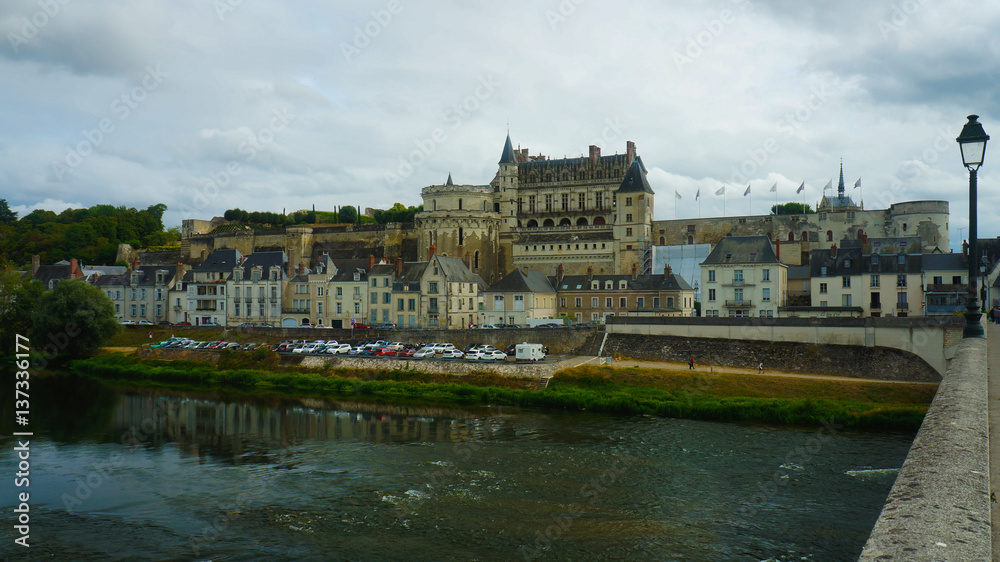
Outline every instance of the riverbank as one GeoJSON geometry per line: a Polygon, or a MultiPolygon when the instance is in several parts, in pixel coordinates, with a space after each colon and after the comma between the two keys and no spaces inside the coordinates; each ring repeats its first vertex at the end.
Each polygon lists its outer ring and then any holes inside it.
{"type": "Polygon", "coordinates": [[[266,353],[221,359],[218,364],[202,361],[145,359],[113,353],[70,363],[72,371],[97,378],[159,384],[175,384],[257,391],[276,391],[394,403],[462,406],[499,405],[622,414],[645,414],[679,418],[724,421],[749,421],[797,425],[837,424],[850,428],[916,431],[936,390],[932,385],[881,384],[869,382],[815,380],[782,380],[735,374],[663,371],[651,369],[584,366],[558,371],[546,388],[538,389],[538,379],[503,376],[485,372],[454,376],[402,369],[380,370],[357,370],[329,368],[306,368],[284,365],[266,353]]]}

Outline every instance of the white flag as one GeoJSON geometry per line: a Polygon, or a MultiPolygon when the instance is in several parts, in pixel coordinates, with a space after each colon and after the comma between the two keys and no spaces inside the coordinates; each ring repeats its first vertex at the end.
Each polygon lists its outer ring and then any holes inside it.
{"type": "Polygon", "coordinates": [[[700,187],[696,192],[696,201],[699,200],[700,196],[700,187]]]}
{"type": "Polygon", "coordinates": [[[769,192],[774,193],[776,192],[776,188],[777,184],[776,183],[770,188],[769,192]]]}
{"type": "Polygon", "coordinates": [[[832,186],[832,179],[824,186],[823,191],[824,195],[826,190],[831,188],[832,186]]]}
{"type": "Polygon", "coordinates": [[[859,188],[857,187],[861,186],[861,179],[859,176],[859,178],[854,185],[854,188],[859,188]]]}
{"type": "Polygon", "coordinates": [[[751,190],[750,184],[748,184],[748,186],[745,191],[743,195],[744,196],[746,196],[750,194],[751,190]]]}
{"type": "Polygon", "coordinates": [[[678,200],[682,199],[682,197],[680,193],[676,190],[675,191],[675,195],[678,200]]]}
{"type": "Polygon", "coordinates": [[[802,182],[796,191],[796,194],[798,194],[804,191],[804,182],[802,182]]]}
{"type": "Polygon", "coordinates": [[[715,195],[723,195],[725,192],[725,186],[723,186],[718,189],[718,190],[715,191],[715,195]]]}

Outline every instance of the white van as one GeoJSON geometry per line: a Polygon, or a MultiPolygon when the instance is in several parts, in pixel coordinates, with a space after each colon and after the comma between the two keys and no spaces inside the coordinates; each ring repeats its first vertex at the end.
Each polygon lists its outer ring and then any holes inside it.
{"type": "Polygon", "coordinates": [[[535,361],[544,360],[545,356],[542,344],[524,343],[515,345],[515,361],[535,361]]]}

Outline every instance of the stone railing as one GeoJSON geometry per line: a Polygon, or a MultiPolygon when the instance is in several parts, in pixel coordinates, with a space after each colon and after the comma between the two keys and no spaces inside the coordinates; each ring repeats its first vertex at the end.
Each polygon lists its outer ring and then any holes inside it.
{"type": "Polygon", "coordinates": [[[899,561],[922,560],[991,561],[991,526],[987,381],[987,347],[985,339],[966,339],[961,342],[948,370],[939,387],[859,560],[899,561]]]}

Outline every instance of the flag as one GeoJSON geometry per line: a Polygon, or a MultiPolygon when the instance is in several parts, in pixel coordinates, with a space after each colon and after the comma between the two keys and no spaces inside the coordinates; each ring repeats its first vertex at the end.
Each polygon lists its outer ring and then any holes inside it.
{"type": "Polygon", "coordinates": [[[700,188],[699,188],[696,193],[696,195],[695,199],[698,200],[699,200],[700,196],[700,188]]]}
{"type": "Polygon", "coordinates": [[[723,195],[725,192],[725,186],[723,186],[718,189],[718,190],[715,191],[715,195],[723,195]]]}
{"type": "Polygon", "coordinates": [[[745,197],[746,196],[750,194],[751,188],[749,183],[748,186],[744,192],[743,196],[745,197]]]}
{"type": "Polygon", "coordinates": [[[675,195],[678,200],[682,199],[682,197],[676,189],[675,191],[675,195]]]}
{"type": "Polygon", "coordinates": [[[776,193],[776,188],[777,184],[776,183],[770,188],[769,192],[774,193],[776,193]]]}
{"type": "Polygon", "coordinates": [[[804,182],[802,182],[796,191],[796,194],[798,194],[804,191],[804,182]]]}
{"type": "Polygon", "coordinates": [[[861,186],[861,179],[859,176],[859,178],[854,185],[854,188],[859,188],[857,187],[861,186]]]}
{"type": "Polygon", "coordinates": [[[824,195],[826,190],[831,188],[832,186],[832,179],[824,186],[823,191],[824,195]]]}

